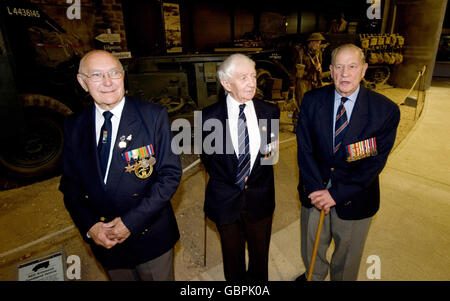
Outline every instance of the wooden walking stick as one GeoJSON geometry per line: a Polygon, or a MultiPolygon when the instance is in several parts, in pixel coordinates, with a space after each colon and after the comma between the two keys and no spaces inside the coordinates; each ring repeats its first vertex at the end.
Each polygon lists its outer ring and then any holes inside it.
{"type": "Polygon", "coordinates": [[[313,249],[312,257],[311,258],[310,265],[307,277],[307,281],[311,281],[312,273],[313,275],[315,261],[318,249],[318,248],[320,237],[322,227],[325,213],[326,212],[322,209],[321,211],[316,234],[315,241],[313,249]]]}

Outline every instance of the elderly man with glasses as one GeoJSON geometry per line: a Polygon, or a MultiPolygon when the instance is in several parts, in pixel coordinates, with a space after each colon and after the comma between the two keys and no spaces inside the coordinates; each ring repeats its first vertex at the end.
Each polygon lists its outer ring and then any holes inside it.
{"type": "Polygon", "coordinates": [[[182,173],[180,159],[170,150],[172,136],[167,112],[163,107],[133,99],[125,95],[123,66],[118,59],[106,51],[95,50],[87,53],[81,60],[77,78],[82,88],[92,96],[94,103],[79,115],[70,116],[65,124],[63,158],[63,173],[60,185],[66,207],[84,239],[89,243],[96,258],[101,263],[111,280],[174,280],[173,255],[173,247],[179,238],[179,231],[170,200],[179,185],[182,173]]]}

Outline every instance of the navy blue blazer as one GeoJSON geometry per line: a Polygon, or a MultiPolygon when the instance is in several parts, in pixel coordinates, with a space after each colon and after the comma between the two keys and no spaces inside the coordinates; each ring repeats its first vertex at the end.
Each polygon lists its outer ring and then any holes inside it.
{"type": "Polygon", "coordinates": [[[206,188],[204,208],[207,217],[218,224],[229,224],[235,222],[243,208],[249,220],[256,221],[272,215],[275,207],[275,195],[273,165],[277,159],[277,150],[264,153],[265,146],[278,140],[278,128],[272,128],[272,119],[279,121],[280,112],[277,106],[263,101],[253,100],[254,106],[259,124],[261,139],[262,152],[260,151],[249,176],[243,191],[235,184],[238,160],[234,150],[226,121],[228,117],[226,100],[222,100],[202,110],[202,134],[203,140],[217,129],[205,130],[203,125],[210,119],[218,119],[223,126],[220,130],[223,138],[222,145],[224,150],[208,154],[203,151],[200,157],[210,177],[206,188]]]}
{"type": "Polygon", "coordinates": [[[65,123],[63,158],[63,172],[59,188],[63,192],[65,205],[83,238],[89,243],[97,259],[107,268],[131,267],[155,258],[170,250],[179,238],[179,231],[170,201],[180,182],[182,171],[179,157],[173,154],[171,150],[172,135],[166,110],[161,106],[136,100],[126,96],[115,145],[113,151],[107,184],[103,182],[97,153],[95,127],[95,106],[93,105],[77,116],[70,116],[65,123]],[[107,249],[97,245],[85,235],[93,225],[101,220],[110,221],[119,216],[132,234],[123,243],[107,249]],[[138,178],[134,173],[125,172],[126,163],[121,156],[123,152],[142,147],[152,144],[156,161],[151,176],[145,179],[138,178]],[[120,136],[133,136],[126,148],[119,148],[120,136]]]}
{"type": "Polygon", "coordinates": [[[298,187],[301,204],[307,207],[312,207],[308,195],[315,191],[325,189],[329,180],[331,180],[330,194],[336,203],[336,212],[341,219],[354,220],[371,217],[378,211],[380,202],[379,175],[384,167],[395,140],[397,127],[400,119],[400,111],[397,105],[384,96],[361,86],[349,123],[347,131],[343,139],[342,144],[336,154],[333,153],[333,146],[334,98],[335,88],[333,84],[307,92],[302,101],[297,128],[298,160],[300,181],[298,187]],[[350,162],[347,162],[346,146],[368,139],[376,137],[377,155],[350,162]]]}

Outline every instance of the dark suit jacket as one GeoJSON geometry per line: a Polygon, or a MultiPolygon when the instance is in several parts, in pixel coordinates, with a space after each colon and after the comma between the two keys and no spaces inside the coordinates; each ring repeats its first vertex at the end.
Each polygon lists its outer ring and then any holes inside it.
{"type": "Polygon", "coordinates": [[[107,184],[105,185],[101,176],[96,144],[95,125],[95,105],[91,106],[78,116],[71,116],[65,123],[65,137],[63,153],[63,173],[60,185],[66,207],[84,239],[91,244],[92,249],[98,260],[107,268],[134,266],[140,263],[156,258],[172,248],[179,238],[179,232],[170,200],[178,187],[182,172],[179,158],[171,152],[171,135],[167,112],[161,106],[136,100],[126,96],[115,145],[113,151],[107,184]],[[92,240],[86,238],[86,234],[92,226],[103,218],[108,222],[119,216],[132,234],[128,239],[108,250],[95,244],[92,240]],[[128,164],[121,158],[121,153],[150,144],[153,145],[156,161],[150,178],[140,179],[133,173],[125,172],[124,167],[128,164]],[[132,139],[124,149],[118,148],[119,137],[123,136],[128,137],[131,133],[132,139]]]}
{"type": "Polygon", "coordinates": [[[393,146],[400,117],[400,112],[398,106],[386,97],[361,86],[349,123],[348,128],[338,152],[333,154],[333,126],[334,118],[333,113],[335,85],[329,85],[306,93],[302,101],[297,129],[298,161],[300,176],[300,182],[298,188],[300,200],[305,207],[312,207],[308,195],[314,191],[325,189],[328,182],[331,178],[330,193],[336,203],[336,210],[339,218],[349,220],[355,220],[373,216],[378,210],[380,201],[379,182],[379,175],[384,167],[388,156],[393,146]],[[364,140],[372,137],[376,137],[377,155],[351,162],[346,161],[347,156],[344,146],[364,140]]]}
{"type": "MultiPolygon", "coordinates": [[[[201,155],[201,159],[210,177],[206,190],[204,210],[208,218],[218,224],[229,224],[234,222],[238,217],[242,209],[245,209],[248,219],[256,221],[273,214],[275,206],[275,196],[273,167],[270,163],[275,163],[277,152],[273,151],[267,155],[267,159],[260,151],[255,162],[243,191],[235,184],[238,160],[233,148],[228,127],[226,121],[228,117],[226,100],[222,100],[202,110],[202,127],[210,119],[217,119],[223,125],[221,129],[212,128],[211,131],[203,130],[203,141],[211,132],[220,131],[223,138],[223,153],[215,152],[211,154],[206,154],[204,149],[201,155]],[[268,160],[261,164],[262,160],[268,160]]],[[[278,139],[278,126],[272,128],[271,119],[279,119],[280,113],[278,107],[262,101],[254,100],[254,106],[259,124],[261,139],[261,145],[264,146],[278,139]],[[266,124],[261,120],[267,120],[266,124]]]]}

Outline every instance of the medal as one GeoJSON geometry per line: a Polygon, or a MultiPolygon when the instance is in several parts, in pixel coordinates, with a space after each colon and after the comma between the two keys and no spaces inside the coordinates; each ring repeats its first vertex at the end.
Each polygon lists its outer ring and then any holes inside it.
{"type": "Polygon", "coordinates": [[[135,169],[135,174],[138,178],[143,179],[148,178],[152,173],[153,169],[152,165],[148,165],[147,167],[143,167],[142,164],[142,162],[139,162],[138,166],[135,169]]]}
{"type": "Polygon", "coordinates": [[[140,162],[140,166],[143,168],[148,168],[150,166],[149,161],[149,160],[144,158],[144,160],[143,158],[140,162]]]}
{"type": "Polygon", "coordinates": [[[376,138],[374,137],[368,139],[351,144],[346,146],[347,159],[346,160],[347,162],[351,162],[355,161],[372,156],[376,156],[377,154],[376,138]]]}
{"type": "MultiPolygon", "coordinates": [[[[122,157],[127,164],[125,167],[125,171],[128,173],[134,172],[137,177],[143,179],[150,177],[153,171],[153,166],[156,162],[156,159],[152,156],[154,153],[152,144],[145,146],[122,153],[122,157]]],[[[126,140],[131,140],[131,134],[126,140]]]]}
{"type": "Polygon", "coordinates": [[[129,163],[126,167],[125,165],[125,171],[129,173],[131,173],[134,169],[135,171],[136,164],[130,165],[129,163]]]}

